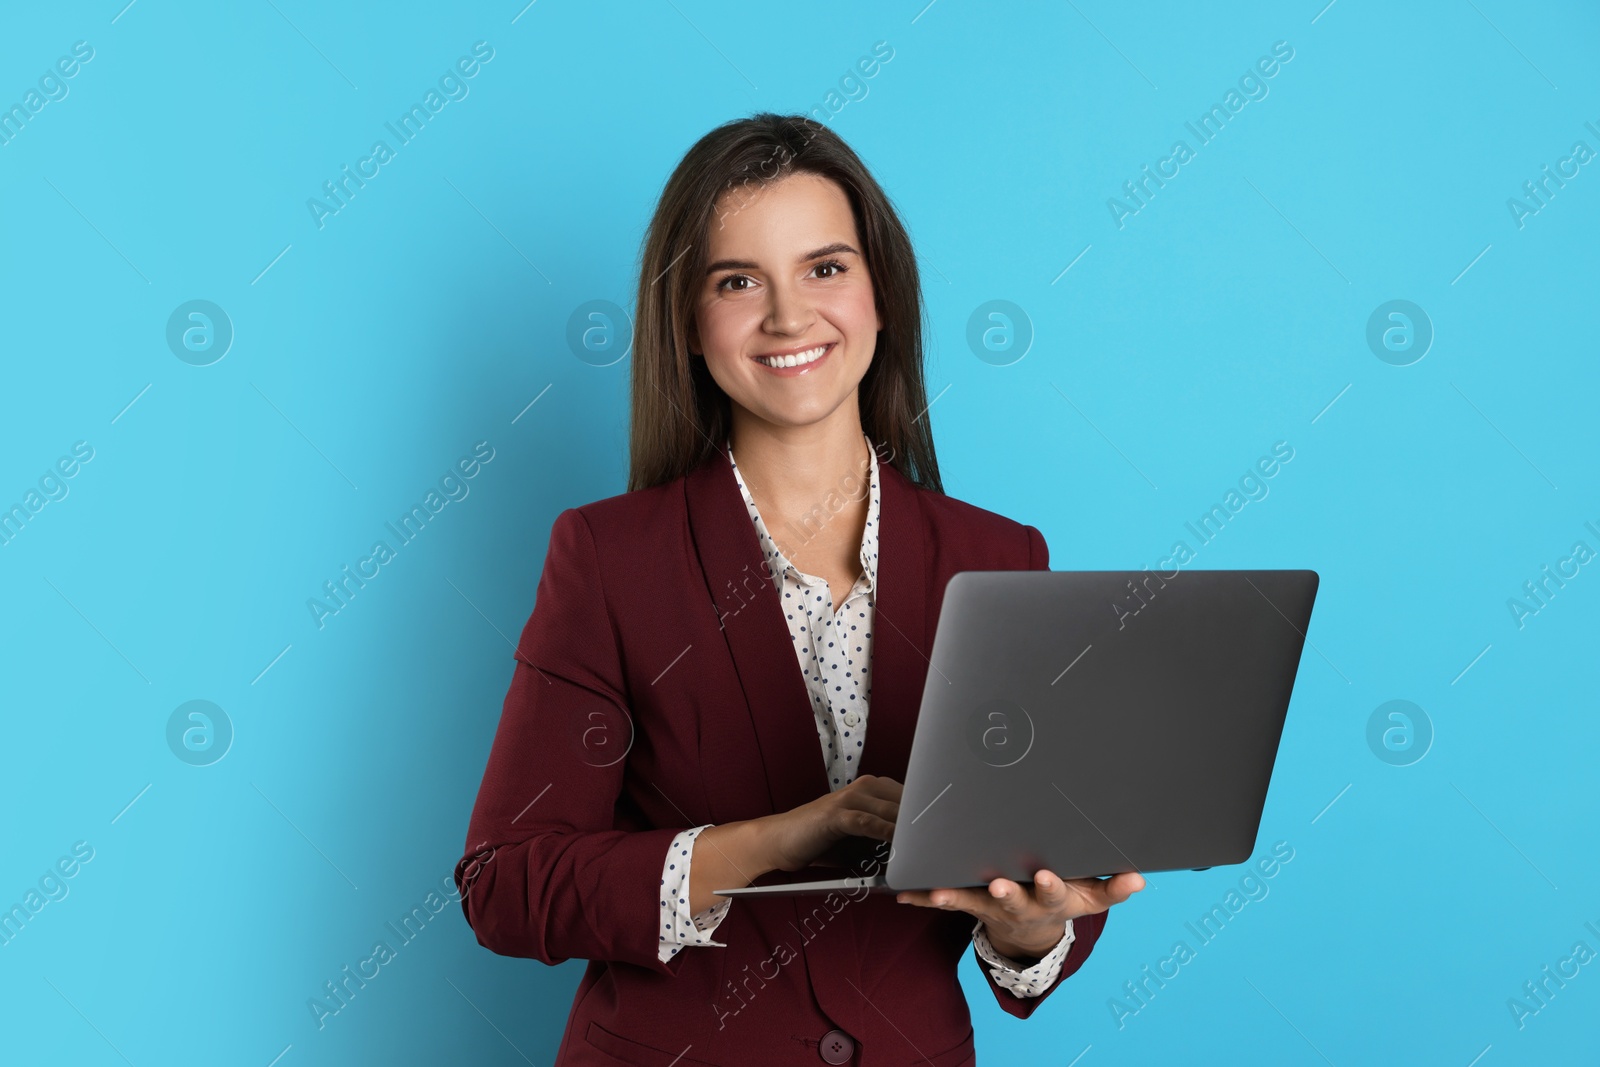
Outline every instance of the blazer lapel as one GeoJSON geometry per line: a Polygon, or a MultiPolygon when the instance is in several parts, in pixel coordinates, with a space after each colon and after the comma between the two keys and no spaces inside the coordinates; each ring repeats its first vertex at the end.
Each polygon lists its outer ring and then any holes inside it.
{"type": "MultiPolygon", "coordinates": [[[[690,530],[706,582],[742,686],[758,741],[773,812],[787,811],[829,792],[809,696],[777,591],[763,564],[759,540],[745,508],[724,445],[687,476],[685,484],[690,530]]],[[[886,775],[903,781],[929,660],[931,623],[925,616],[930,583],[924,528],[914,486],[898,470],[880,461],[879,561],[874,606],[871,687],[866,738],[858,774],[886,775]]]]}
{"type": "Polygon", "coordinates": [[[809,696],[776,589],[763,564],[759,540],[742,500],[724,444],[687,477],[685,486],[691,534],[717,615],[740,679],[757,739],[773,812],[789,811],[829,791],[809,696]]]}

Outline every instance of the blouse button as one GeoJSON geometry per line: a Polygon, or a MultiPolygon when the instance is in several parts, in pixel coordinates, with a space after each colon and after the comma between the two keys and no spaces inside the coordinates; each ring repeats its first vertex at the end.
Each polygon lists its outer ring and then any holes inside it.
{"type": "Polygon", "coordinates": [[[860,714],[853,710],[845,711],[842,717],[844,723],[848,726],[854,727],[858,725],[860,721],[860,714]]]}

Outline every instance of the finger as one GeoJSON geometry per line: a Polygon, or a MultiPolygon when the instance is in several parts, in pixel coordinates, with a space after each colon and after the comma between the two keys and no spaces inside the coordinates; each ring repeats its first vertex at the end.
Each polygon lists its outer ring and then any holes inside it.
{"type": "Polygon", "coordinates": [[[849,807],[854,807],[872,812],[892,821],[897,818],[901,806],[897,798],[882,797],[865,793],[858,793],[853,795],[841,794],[841,803],[849,807]]]}
{"type": "Polygon", "coordinates": [[[1136,872],[1125,872],[1106,879],[1091,878],[1072,881],[1069,886],[1077,888],[1092,904],[1094,913],[1098,913],[1126,900],[1135,892],[1142,890],[1146,884],[1143,876],[1136,872]]]}
{"type": "Polygon", "coordinates": [[[1059,909],[1069,901],[1071,894],[1065,882],[1048,869],[1041,869],[1034,873],[1035,900],[1040,906],[1052,910],[1059,909]]]}
{"type": "Polygon", "coordinates": [[[1110,881],[1107,888],[1108,894],[1114,894],[1117,902],[1125,901],[1135,893],[1140,891],[1148,884],[1140,872],[1125,872],[1114,876],[1110,881]]]}
{"type": "Polygon", "coordinates": [[[838,798],[834,809],[835,817],[840,820],[838,824],[850,833],[861,833],[853,828],[857,823],[863,822],[863,815],[882,822],[892,827],[898,822],[899,805],[886,800],[880,800],[863,795],[851,796],[842,794],[835,794],[838,798]]]}
{"type": "Polygon", "coordinates": [[[1024,887],[1013,881],[1003,878],[997,878],[990,882],[987,888],[990,895],[998,905],[998,910],[1013,921],[1024,917],[1034,905],[1029,893],[1024,887]]]}
{"type": "Polygon", "coordinates": [[[963,912],[985,921],[1000,921],[1000,910],[995,905],[995,898],[989,895],[987,885],[974,889],[935,889],[930,895],[933,899],[934,905],[950,912],[963,912]]]}
{"type": "Polygon", "coordinates": [[[1136,872],[1120,873],[1102,881],[1098,880],[1097,893],[1104,907],[1108,908],[1113,905],[1125,901],[1134,893],[1142,889],[1145,884],[1144,877],[1136,872]]]}
{"type": "Polygon", "coordinates": [[[903,785],[892,778],[876,775],[861,775],[850,784],[857,787],[857,791],[899,803],[903,792],[903,785]]]}
{"type": "Polygon", "coordinates": [[[834,828],[843,835],[866,837],[884,841],[892,840],[895,828],[895,822],[861,809],[843,809],[837,813],[833,821],[834,828]]]}
{"type": "Polygon", "coordinates": [[[986,888],[976,889],[955,889],[942,888],[926,891],[903,891],[895,898],[900,902],[952,911],[964,911],[986,921],[1000,919],[999,911],[986,888]]]}

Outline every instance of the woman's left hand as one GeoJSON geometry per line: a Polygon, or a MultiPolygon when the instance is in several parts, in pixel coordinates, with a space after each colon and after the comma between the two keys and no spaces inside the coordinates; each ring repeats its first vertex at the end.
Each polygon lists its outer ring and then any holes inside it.
{"type": "Polygon", "coordinates": [[[1006,878],[996,878],[983,888],[942,889],[898,892],[897,902],[966,912],[983,921],[988,939],[998,953],[1012,959],[1043,958],[1063,939],[1067,920],[1104,911],[1144,888],[1146,879],[1136,872],[1121,873],[1106,879],[1092,878],[1064,880],[1043,868],[1035,873],[1032,891],[1006,878]]]}

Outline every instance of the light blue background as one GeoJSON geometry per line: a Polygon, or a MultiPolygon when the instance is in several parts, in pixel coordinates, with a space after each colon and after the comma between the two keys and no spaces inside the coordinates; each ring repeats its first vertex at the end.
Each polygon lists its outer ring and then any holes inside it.
{"type": "Polygon", "coordinates": [[[660,186],[685,149],[715,124],[758,110],[809,111],[882,39],[895,55],[830,122],[872,166],[918,241],[928,307],[930,409],[949,493],[1043,529],[1057,570],[1151,565],[1278,440],[1295,456],[1195,561],[1195,567],[1314,567],[1323,582],[1257,846],[1296,850],[1269,887],[1119,1030],[1108,1005],[1238,881],[1239,868],[1163,875],[1114,915],[1088,963],[1025,1024],[998,1012],[969,953],[961,966],[985,1063],[1550,1064],[1595,1056],[1600,964],[1591,962],[1519,1030],[1506,1003],[1600,926],[1595,639],[1600,579],[1591,563],[1519,630],[1506,602],[1581,539],[1597,550],[1595,283],[1600,164],[1590,163],[1519,229],[1506,202],[1600,125],[1599,15],[1584,3],[1233,3],[1226,14],[1185,5],[908,3],[790,10],[672,2],[317,5],[298,0],[8,5],[0,35],[0,106],[16,102],[79,39],[95,56],[0,152],[1,505],[10,507],[80,439],[95,455],[0,553],[5,759],[0,905],[10,905],[80,839],[96,854],[0,954],[0,1060],[86,1064],[281,1064],[550,1062],[581,968],[498,957],[479,947],[453,903],[320,1032],[306,1002],[451,874],[557,512],[625,488],[628,362],[591,367],[565,344],[571,310],[596,298],[631,307],[638,244],[660,186]],[[320,631],[305,604],[482,439],[496,451],[469,488],[320,631]],[[305,204],[481,39],[495,58],[320,231],[305,204]],[[1121,230],[1105,202],[1156,159],[1280,40],[1294,59],[1121,230]],[[191,367],[165,345],[168,315],[192,298],[222,305],[237,334],[220,363],[191,367]],[[1366,347],[1367,316],[1391,298],[1420,304],[1437,334],[1420,363],[1392,367],[1366,347]],[[220,704],[237,733],[220,763],[191,768],[166,746],[167,717],[193,698],[220,704]],[[997,368],[966,347],[968,315],[993,298],[1022,306],[1036,335],[1026,359],[997,368]],[[1397,768],[1367,747],[1368,716],[1392,698],[1417,702],[1436,732],[1425,758],[1397,768]]]}

